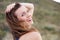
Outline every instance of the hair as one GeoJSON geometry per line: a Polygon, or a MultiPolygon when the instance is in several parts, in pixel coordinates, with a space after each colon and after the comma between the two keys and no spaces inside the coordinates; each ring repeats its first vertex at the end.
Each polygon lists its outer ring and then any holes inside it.
{"type": "Polygon", "coordinates": [[[33,28],[30,29],[26,26],[28,26],[26,22],[19,21],[16,15],[15,16],[15,11],[22,6],[18,3],[15,3],[14,7],[8,12],[6,12],[6,19],[8,23],[10,26],[11,31],[14,38],[14,40],[15,40],[16,36],[18,38],[26,33],[30,32],[31,31],[37,31],[33,28]]]}

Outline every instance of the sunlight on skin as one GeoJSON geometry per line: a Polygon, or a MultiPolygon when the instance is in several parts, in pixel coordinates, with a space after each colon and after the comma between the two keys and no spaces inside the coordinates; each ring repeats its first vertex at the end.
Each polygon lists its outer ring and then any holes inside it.
{"type": "Polygon", "coordinates": [[[32,21],[32,15],[27,12],[28,9],[26,7],[22,6],[18,9],[17,10],[15,13],[16,14],[18,19],[26,22],[32,23],[33,19],[32,21]]]}
{"type": "MultiPolygon", "coordinates": [[[[31,4],[30,3],[20,3],[22,6],[15,12],[17,16],[17,17],[19,20],[22,20],[22,21],[24,20],[30,23],[30,24],[33,24],[33,20],[32,21],[33,11],[34,11],[34,6],[31,4]],[[30,8],[29,12],[26,11],[28,10],[28,7],[30,8]],[[28,4],[28,6],[26,4],[28,4]],[[29,6],[29,5],[31,5],[29,6]]],[[[7,8],[5,12],[9,12],[14,7],[15,3],[8,5],[7,8]]]]}
{"type": "MultiPolygon", "coordinates": [[[[40,33],[39,32],[30,32],[20,37],[19,40],[42,40],[40,33]]],[[[30,9],[30,12],[28,12],[26,13],[25,18],[27,20],[27,17],[28,17],[28,19],[31,19],[33,15],[34,7],[33,4],[30,4],[30,3],[25,3],[25,4],[24,3],[21,3],[22,5],[26,7],[30,7],[31,9],[30,9]],[[30,15],[30,16],[29,15],[30,15]],[[28,16],[29,16],[29,17],[28,16]]],[[[16,11],[17,14],[18,10],[21,10],[21,9],[19,9],[16,11]]],[[[26,11],[27,9],[25,10],[26,11]]],[[[32,22],[31,22],[32,23],[32,22]]]]}
{"type": "Polygon", "coordinates": [[[59,3],[60,3],[60,0],[52,0],[59,3]]]}
{"type": "MultiPolygon", "coordinates": [[[[33,22],[32,18],[34,9],[34,5],[31,3],[20,3],[22,6],[15,11],[15,14],[19,20],[24,20],[22,21],[29,23],[27,24],[32,24],[33,22]]],[[[19,40],[42,40],[40,33],[36,31],[32,32],[27,33],[19,38],[19,40]]],[[[12,4],[7,6],[7,8],[5,12],[8,12],[14,7],[15,3],[12,4]]]]}
{"type": "Polygon", "coordinates": [[[31,32],[26,34],[22,36],[21,36],[19,40],[42,40],[41,36],[39,32],[31,32]]]}

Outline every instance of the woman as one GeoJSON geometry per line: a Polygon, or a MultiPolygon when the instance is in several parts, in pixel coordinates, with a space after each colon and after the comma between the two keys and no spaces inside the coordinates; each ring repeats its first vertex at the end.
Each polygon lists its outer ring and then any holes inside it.
{"type": "Polygon", "coordinates": [[[31,3],[22,3],[16,2],[18,3],[15,3],[8,5],[5,12],[6,14],[6,19],[9,25],[10,25],[10,29],[13,36],[14,40],[42,40],[40,33],[33,27],[32,26],[33,22],[32,18],[34,9],[34,5],[31,3]]]}

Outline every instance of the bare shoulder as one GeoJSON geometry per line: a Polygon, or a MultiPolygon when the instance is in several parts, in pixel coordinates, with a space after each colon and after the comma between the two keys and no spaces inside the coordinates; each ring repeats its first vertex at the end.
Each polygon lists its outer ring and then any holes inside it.
{"type": "Polygon", "coordinates": [[[26,34],[22,36],[21,36],[19,40],[42,40],[41,36],[39,32],[31,32],[26,34]]]}

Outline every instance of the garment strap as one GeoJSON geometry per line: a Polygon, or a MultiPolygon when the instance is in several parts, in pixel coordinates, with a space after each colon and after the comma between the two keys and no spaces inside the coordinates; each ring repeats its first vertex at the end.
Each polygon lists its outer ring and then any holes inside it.
{"type": "Polygon", "coordinates": [[[18,40],[20,39],[16,37],[16,40],[18,40]]]}

